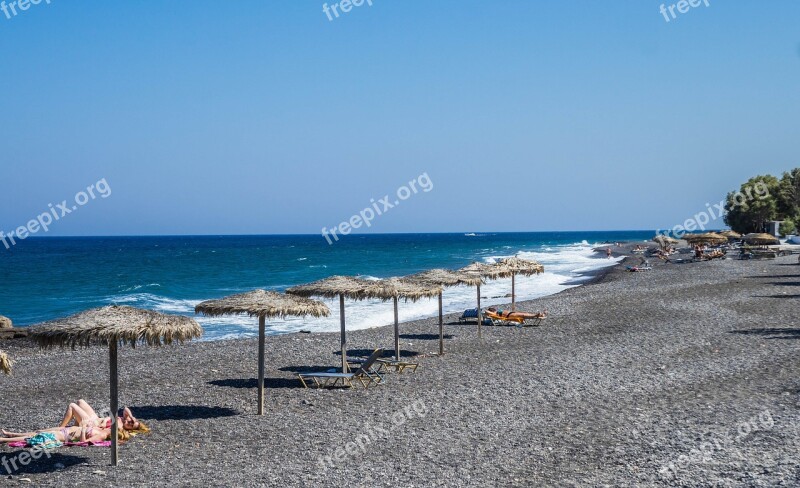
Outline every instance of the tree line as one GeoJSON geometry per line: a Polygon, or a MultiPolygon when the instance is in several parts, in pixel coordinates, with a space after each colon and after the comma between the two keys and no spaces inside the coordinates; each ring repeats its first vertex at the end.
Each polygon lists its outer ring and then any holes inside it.
{"type": "Polygon", "coordinates": [[[725,223],[738,233],[764,232],[767,221],[783,221],[780,227],[780,233],[784,235],[793,234],[800,223],[800,168],[796,168],[784,173],[780,179],[771,175],[761,175],[751,178],[741,186],[738,191],[728,193],[725,208],[727,212],[725,219],[725,223]],[[753,197],[754,190],[757,196],[753,197]]]}

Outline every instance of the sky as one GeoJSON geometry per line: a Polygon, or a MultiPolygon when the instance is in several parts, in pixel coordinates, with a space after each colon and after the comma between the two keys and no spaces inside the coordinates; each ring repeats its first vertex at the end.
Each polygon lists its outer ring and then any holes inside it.
{"type": "Polygon", "coordinates": [[[667,21],[659,10],[662,1],[414,0],[373,0],[329,20],[320,0],[263,1],[121,2],[44,0],[15,15],[0,14],[0,118],[3,128],[0,162],[0,230],[9,232],[66,201],[69,212],[37,235],[313,234],[338,225],[389,194],[392,207],[358,232],[445,232],[658,229],[680,224],[756,174],[777,174],[800,165],[800,1],[711,0],[667,21]],[[396,191],[424,174],[431,185],[400,202],[396,191]],[[74,205],[75,196],[100,180],[111,193],[74,205]]]}

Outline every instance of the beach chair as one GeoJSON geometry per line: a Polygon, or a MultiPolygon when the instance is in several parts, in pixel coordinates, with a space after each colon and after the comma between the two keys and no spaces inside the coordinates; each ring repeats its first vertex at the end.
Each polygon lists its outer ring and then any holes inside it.
{"type": "Polygon", "coordinates": [[[459,322],[464,324],[467,320],[472,319],[477,319],[478,315],[478,310],[477,308],[475,309],[469,309],[465,310],[459,318],[459,322]]]}
{"type": "Polygon", "coordinates": [[[541,325],[542,321],[546,318],[546,311],[543,313],[511,312],[507,314],[500,313],[495,311],[487,310],[485,313],[487,317],[491,320],[493,325],[515,325],[516,327],[533,326],[541,325]]]}
{"type": "Polygon", "coordinates": [[[524,323],[525,319],[521,317],[506,317],[498,314],[498,313],[487,310],[484,314],[488,319],[492,321],[492,325],[515,325],[520,326],[524,323]]]}
{"type": "Polygon", "coordinates": [[[403,360],[402,359],[398,360],[391,358],[381,358],[376,361],[379,365],[379,371],[392,369],[398,373],[402,373],[407,370],[415,372],[420,364],[403,360]]]}
{"type": "Polygon", "coordinates": [[[298,376],[304,387],[309,388],[309,383],[318,388],[327,387],[334,387],[341,382],[341,386],[353,387],[353,380],[358,380],[364,388],[369,388],[370,385],[382,383],[383,380],[381,376],[371,369],[375,363],[384,353],[384,349],[376,349],[372,354],[356,371],[348,373],[323,372],[317,373],[298,373],[298,376]]]}
{"type": "MultiPolygon", "coordinates": [[[[468,309],[464,311],[459,319],[459,323],[463,324],[472,319],[474,319],[477,321],[478,312],[477,308],[475,309],[468,309]]],[[[483,325],[493,325],[491,319],[489,319],[485,316],[485,312],[483,312],[483,325]]]]}

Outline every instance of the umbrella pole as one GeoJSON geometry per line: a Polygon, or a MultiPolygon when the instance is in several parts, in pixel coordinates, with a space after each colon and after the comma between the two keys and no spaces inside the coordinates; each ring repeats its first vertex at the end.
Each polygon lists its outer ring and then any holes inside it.
{"type": "Polygon", "coordinates": [[[258,370],[258,415],[264,415],[264,392],[265,360],[265,316],[259,316],[259,347],[258,370]]]}
{"type": "Polygon", "coordinates": [[[118,405],[118,343],[112,340],[109,345],[110,375],[110,407],[112,419],[111,428],[111,432],[112,466],[118,466],[118,429],[119,427],[117,419],[118,405]]]}
{"type": "Polygon", "coordinates": [[[344,295],[340,293],[340,304],[339,302],[340,310],[340,325],[341,343],[342,365],[342,372],[347,374],[348,370],[346,344],[345,318],[345,314],[344,295]]]}
{"type": "Polygon", "coordinates": [[[439,354],[441,357],[444,353],[443,330],[443,292],[440,291],[438,299],[439,311],[439,354]]]}
{"type": "Polygon", "coordinates": [[[481,329],[482,321],[481,302],[480,283],[477,286],[477,307],[478,329],[478,339],[482,338],[482,331],[481,329]]]}
{"type": "Polygon", "coordinates": [[[515,310],[515,274],[517,273],[512,273],[512,304],[511,308],[513,313],[515,310]]]}
{"type": "Polygon", "coordinates": [[[394,329],[395,351],[395,359],[399,361],[400,357],[399,340],[399,327],[398,304],[398,298],[396,295],[394,298],[394,322],[395,326],[394,329]]]}

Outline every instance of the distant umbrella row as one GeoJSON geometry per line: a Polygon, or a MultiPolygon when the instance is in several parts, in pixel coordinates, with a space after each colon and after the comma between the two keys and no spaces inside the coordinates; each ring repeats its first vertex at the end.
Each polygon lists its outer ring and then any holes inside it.
{"type": "MultiPolygon", "coordinates": [[[[195,313],[216,316],[245,314],[259,319],[259,347],[258,414],[264,415],[265,328],[267,319],[310,315],[315,317],[330,316],[330,309],[324,304],[309,297],[339,298],[341,331],[342,370],[347,372],[347,349],[344,302],[346,298],[355,300],[374,299],[394,302],[394,320],[395,353],[399,358],[399,335],[398,300],[415,301],[424,298],[439,297],[439,353],[444,354],[442,296],[445,287],[464,285],[477,287],[478,315],[478,333],[480,337],[480,287],[485,280],[512,277],[512,308],[515,301],[515,278],[517,274],[528,276],[543,273],[544,267],[535,262],[514,257],[493,263],[475,263],[458,270],[435,269],[400,278],[369,280],[357,277],[336,276],[288,289],[286,294],[261,289],[203,302],[197,305],[195,313]]],[[[134,347],[139,344],[157,346],[200,338],[203,330],[196,321],[189,317],[167,314],[125,306],[110,305],[85,311],[69,317],[39,324],[29,329],[29,336],[43,348],[100,345],[109,347],[111,411],[118,410],[118,345],[127,343],[134,347]]],[[[117,427],[115,422],[112,426],[112,464],[116,465],[118,460],[117,427]]],[[[7,355],[0,350],[0,369],[10,373],[11,362],[7,355]]]]}
{"type": "MultiPolygon", "coordinates": [[[[732,240],[735,241],[743,240],[745,243],[753,245],[776,245],[780,243],[779,239],[769,234],[761,233],[748,234],[744,236],[733,231],[723,231],[718,233],[712,232],[697,234],[686,234],[681,237],[691,245],[707,244],[714,245],[718,245],[726,243],[732,240]]],[[[663,247],[677,244],[679,240],[663,235],[658,235],[652,240],[663,247]]]]}

